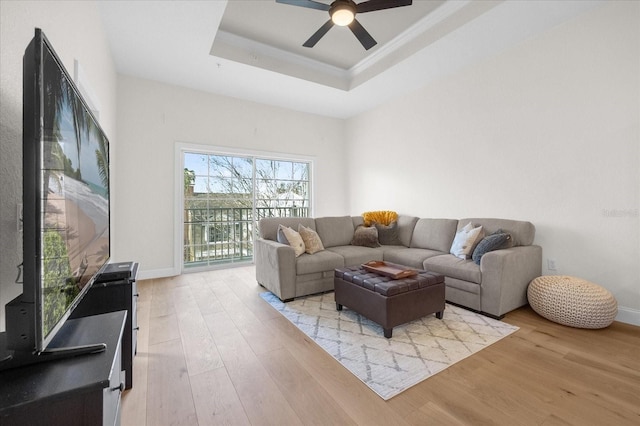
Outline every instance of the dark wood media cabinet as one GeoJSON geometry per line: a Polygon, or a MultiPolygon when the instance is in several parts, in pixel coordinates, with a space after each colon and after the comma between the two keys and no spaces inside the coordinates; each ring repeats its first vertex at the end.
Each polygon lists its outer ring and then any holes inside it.
{"type": "Polygon", "coordinates": [[[133,359],[136,353],[137,341],[137,300],[138,296],[136,282],[138,263],[133,262],[110,263],[105,271],[97,280],[73,312],[71,318],[77,318],[123,310],[127,311],[127,316],[122,345],[122,368],[125,372],[125,390],[133,387],[133,359]]]}
{"type": "Polygon", "coordinates": [[[106,349],[98,353],[81,355],[7,370],[0,372],[0,424],[4,426],[23,425],[37,426],[42,425],[50,426],[61,425],[67,426],[84,425],[120,425],[120,398],[124,385],[124,376],[121,366],[122,347],[121,343],[127,315],[125,310],[104,314],[69,320],[63,326],[49,346],[54,348],[99,343],[106,343],[106,349]]]}

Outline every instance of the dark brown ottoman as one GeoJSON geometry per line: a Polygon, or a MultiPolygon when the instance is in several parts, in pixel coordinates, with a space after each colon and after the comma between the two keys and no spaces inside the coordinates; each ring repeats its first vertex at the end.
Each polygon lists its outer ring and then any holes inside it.
{"type": "Polygon", "coordinates": [[[355,266],[336,269],[334,278],[336,309],[341,310],[345,306],[382,326],[385,338],[391,338],[393,327],[409,322],[434,313],[438,319],[442,319],[445,306],[445,291],[444,276],[426,271],[418,271],[417,275],[407,278],[395,279],[365,270],[362,266],[355,266]]]}

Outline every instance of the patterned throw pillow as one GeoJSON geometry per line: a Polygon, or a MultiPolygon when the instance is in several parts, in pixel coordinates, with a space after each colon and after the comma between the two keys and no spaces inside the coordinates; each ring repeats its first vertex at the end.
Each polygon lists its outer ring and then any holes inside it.
{"type": "Polygon", "coordinates": [[[481,226],[474,228],[472,223],[470,223],[457,232],[449,253],[461,259],[470,259],[476,245],[481,241],[484,236],[483,227],[481,226]]]}
{"type": "Polygon", "coordinates": [[[361,246],[375,248],[380,247],[378,240],[378,230],[374,227],[367,227],[360,224],[356,229],[352,240],[351,245],[357,246],[361,246]]]}
{"type": "Polygon", "coordinates": [[[281,242],[283,244],[287,244],[293,248],[296,258],[305,252],[305,245],[303,240],[299,233],[292,229],[293,228],[286,227],[280,224],[278,228],[278,232],[277,236],[278,242],[281,242]]]}
{"type": "Polygon", "coordinates": [[[309,254],[313,254],[325,249],[320,238],[318,234],[313,230],[300,224],[298,226],[298,232],[302,238],[305,246],[305,251],[309,254]]]}

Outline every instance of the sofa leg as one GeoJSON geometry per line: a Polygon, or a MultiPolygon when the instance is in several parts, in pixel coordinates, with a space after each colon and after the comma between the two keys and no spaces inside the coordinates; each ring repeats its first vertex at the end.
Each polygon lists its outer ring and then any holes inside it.
{"type": "Polygon", "coordinates": [[[392,328],[384,328],[383,327],[384,337],[389,339],[390,338],[392,337],[392,328]]]}
{"type": "Polygon", "coordinates": [[[443,319],[443,311],[438,311],[440,312],[436,312],[436,318],[439,319],[443,319]]]}
{"type": "Polygon", "coordinates": [[[342,311],[343,307],[344,306],[338,303],[336,303],[336,310],[338,311],[342,311]]]}

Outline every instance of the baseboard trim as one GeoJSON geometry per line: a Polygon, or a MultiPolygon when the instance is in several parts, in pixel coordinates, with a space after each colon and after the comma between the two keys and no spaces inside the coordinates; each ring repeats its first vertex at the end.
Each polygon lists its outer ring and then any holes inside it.
{"type": "Polygon", "coordinates": [[[164,268],[166,269],[146,270],[140,270],[137,275],[137,280],[153,279],[171,277],[175,276],[180,275],[181,271],[177,268],[164,268]]]}
{"type": "Polygon", "coordinates": [[[627,323],[633,325],[640,326],[640,310],[624,307],[618,306],[618,313],[615,319],[617,321],[627,323]]]}

